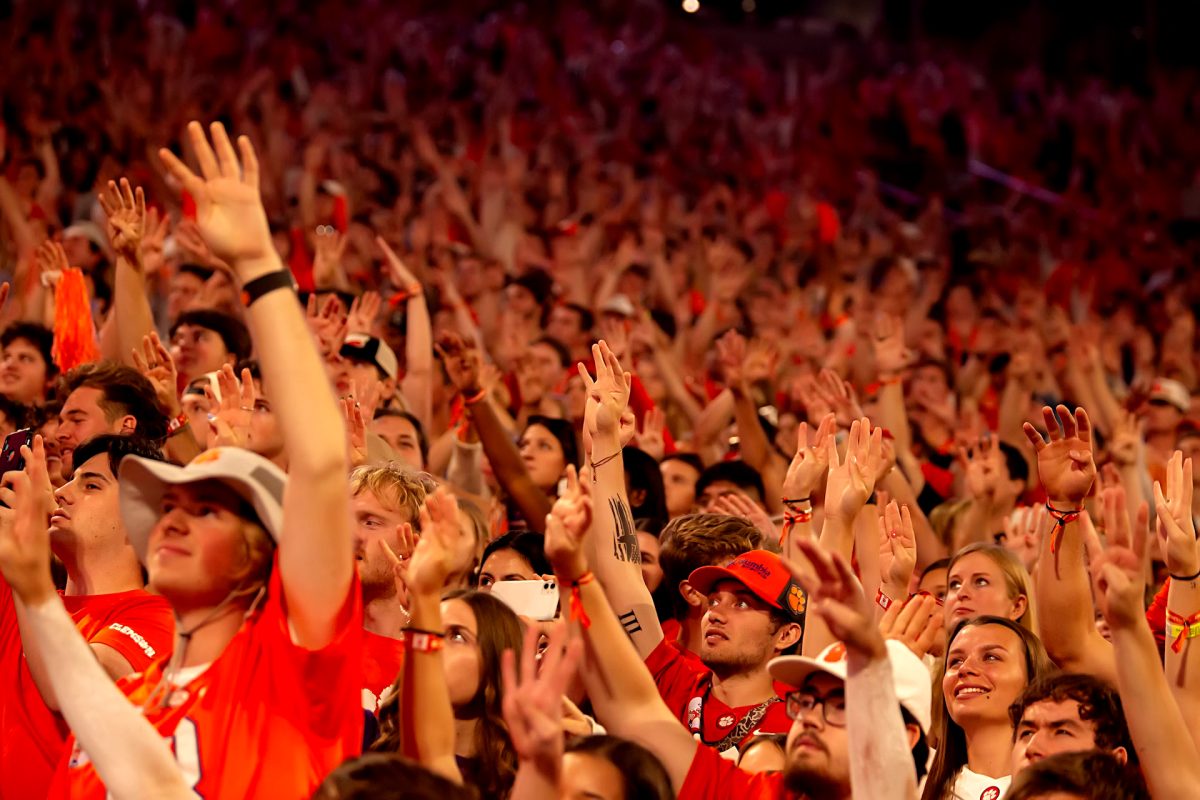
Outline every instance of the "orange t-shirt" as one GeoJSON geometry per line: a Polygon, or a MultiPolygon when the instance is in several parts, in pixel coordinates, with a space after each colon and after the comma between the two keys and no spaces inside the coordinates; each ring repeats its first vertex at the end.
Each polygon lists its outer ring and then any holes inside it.
{"type": "MultiPolygon", "coordinates": [[[[263,608],[246,622],[215,661],[182,688],[172,688],[165,709],[158,699],[143,714],[170,743],[185,779],[201,798],[308,798],[330,770],[361,751],[363,716],[361,708],[362,666],[362,607],[356,575],[336,624],[333,640],[321,650],[308,651],[291,641],[277,560],[263,608]]],[[[87,756],[72,736],[66,758],[61,759],[48,797],[103,800],[108,793],[87,756]]],[[[158,660],[143,673],[118,682],[133,704],[142,706],[161,679],[166,660],[158,660]]]]}
{"type": "Polygon", "coordinates": [[[698,747],[688,772],[678,793],[678,800],[788,800],[796,796],[785,790],[781,773],[748,773],[738,768],[733,761],[720,757],[712,748],[698,747]]]}
{"type": "MultiPolygon", "coordinates": [[[[11,587],[0,578],[0,800],[21,800],[44,797],[56,767],[64,751],[68,729],[61,716],[46,706],[29,670],[23,651],[11,587]]],[[[154,658],[169,654],[174,634],[174,623],[170,606],[162,597],[139,590],[111,594],[63,597],[63,602],[81,635],[91,644],[101,644],[113,648],[137,670],[143,670],[154,658]]]]}
{"type": "Polygon", "coordinates": [[[404,641],[364,631],[363,652],[363,678],[362,703],[365,710],[373,713],[377,711],[379,701],[385,690],[395,682],[404,661],[404,641]]]}

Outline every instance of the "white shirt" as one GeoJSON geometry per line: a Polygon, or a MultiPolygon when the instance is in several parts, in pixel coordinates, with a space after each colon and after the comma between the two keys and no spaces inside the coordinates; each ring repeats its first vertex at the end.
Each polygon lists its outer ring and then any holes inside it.
{"type": "Polygon", "coordinates": [[[952,796],[956,800],[1000,800],[1006,793],[1011,782],[1011,776],[1006,776],[999,778],[993,778],[972,772],[968,767],[963,766],[955,779],[952,796]]]}

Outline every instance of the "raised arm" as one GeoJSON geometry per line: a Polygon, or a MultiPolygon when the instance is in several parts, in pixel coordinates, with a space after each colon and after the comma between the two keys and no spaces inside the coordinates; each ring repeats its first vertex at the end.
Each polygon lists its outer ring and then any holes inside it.
{"type": "Polygon", "coordinates": [[[348,464],[342,419],[322,363],[286,271],[275,250],[260,195],[258,160],[248,137],[238,139],[241,163],[221,123],[212,123],[212,147],[198,122],[191,122],[187,130],[203,176],[197,176],[167,149],[159,152],[167,167],[196,200],[198,225],[209,248],[233,268],[245,291],[262,291],[248,301],[247,318],[260,363],[264,388],[278,422],[289,457],[289,478],[284,497],[283,518],[288,540],[280,545],[279,564],[294,641],[307,649],[321,649],[335,637],[337,621],[347,603],[354,570],[350,506],[346,483],[348,464]],[[265,291],[261,279],[279,281],[265,291]]]}
{"type": "Polygon", "coordinates": [[[853,572],[848,558],[826,551],[812,541],[801,544],[806,566],[789,565],[795,577],[808,592],[813,608],[836,639],[846,646],[847,672],[845,691],[849,748],[850,782],[854,797],[887,798],[891,800],[912,800],[916,797],[917,785],[909,737],[896,696],[887,646],[874,619],[873,606],[853,572]]]}
{"type": "Polygon", "coordinates": [[[1200,781],[1200,756],[1179,708],[1175,702],[1143,610],[1143,563],[1146,551],[1148,508],[1144,505],[1140,508],[1131,534],[1123,496],[1119,503],[1121,513],[1113,518],[1115,525],[1107,530],[1108,546],[1105,550],[1094,532],[1089,537],[1088,550],[1092,565],[1095,595],[1101,612],[1110,627],[1115,655],[1115,683],[1121,696],[1126,719],[1151,796],[1157,800],[1192,796],[1200,781]]]}
{"type": "Polygon", "coordinates": [[[1057,410],[1061,425],[1050,407],[1043,407],[1043,418],[1050,437],[1047,443],[1029,422],[1023,428],[1037,455],[1038,476],[1046,492],[1054,527],[1043,539],[1042,549],[1032,574],[1038,609],[1039,633],[1051,657],[1060,668],[1073,672],[1088,672],[1109,681],[1116,679],[1111,647],[1096,630],[1089,579],[1084,560],[1084,541],[1078,514],[1095,479],[1096,469],[1092,453],[1091,426],[1086,411],[1081,408],[1072,416],[1065,406],[1059,405],[1057,410]]]}
{"type": "Polygon", "coordinates": [[[624,371],[606,342],[602,340],[592,348],[597,374],[594,381],[581,363],[578,367],[588,394],[584,421],[585,443],[590,461],[591,489],[595,505],[593,529],[588,548],[592,567],[604,588],[608,602],[615,611],[643,660],[657,647],[664,635],[656,614],[652,597],[641,575],[639,547],[626,491],[620,430],[620,419],[626,411],[631,385],[631,374],[624,371]]]}
{"type": "Polygon", "coordinates": [[[662,762],[675,788],[682,786],[699,745],[665,704],[651,676],[608,602],[603,587],[588,569],[585,540],[588,523],[578,514],[567,515],[567,508],[557,508],[546,520],[546,552],[562,589],[569,590],[572,617],[580,618],[586,650],[585,684],[596,715],[610,734],[631,740],[650,750],[662,762]]]}
{"type": "Polygon", "coordinates": [[[1168,685],[1196,746],[1200,749],[1200,658],[1188,651],[1197,646],[1194,640],[1200,630],[1200,556],[1192,514],[1193,476],[1193,462],[1176,450],[1167,466],[1166,490],[1156,482],[1154,489],[1157,512],[1157,533],[1171,578],[1168,594],[1165,669],[1168,685]]]}
{"type": "Polygon", "coordinates": [[[399,388],[412,411],[427,431],[432,429],[433,343],[431,321],[422,285],[382,237],[376,236],[376,242],[384,255],[389,267],[394,285],[406,295],[405,373],[399,388]]]}
{"type": "Polygon", "coordinates": [[[127,179],[121,178],[120,185],[110,180],[105,191],[100,194],[99,201],[107,217],[107,232],[116,256],[115,281],[112,316],[115,322],[117,352],[105,354],[128,365],[133,365],[132,352],[141,347],[143,338],[154,330],[154,320],[147,294],[141,246],[146,229],[146,207],[142,187],[133,188],[127,179]]]}
{"type": "Polygon", "coordinates": [[[400,704],[403,754],[415,759],[433,771],[457,783],[463,783],[455,758],[455,733],[454,718],[440,645],[446,633],[440,610],[441,596],[453,565],[458,539],[462,534],[457,522],[457,504],[445,489],[439,488],[426,502],[420,513],[422,535],[408,567],[406,582],[409,590],[411,621],[405,635],[406,659],[402,672],[400,704]]]}
{"type": "MultiPolygon", "coordinates": [[[[10,506],[0,527],[0,568],[22,609],[21,642],[27,654],[34,654],[46,666],[45,675],[51,694],[61,699],[57,706],[91,760],[113,799],[124,800],[147,797],[194,798],[165,742],[116,686],[79,632],[56,591],[50,573],[50,546],[43,496],[25,472],[13,472],[10,479],[12,490],[5,498],[10,506]]],[[[33,452],[23,447],[26,458],[33,459],[33,452]]]]}
{"type": "Polygon", "coordinates": [[[533,530],[540,532],[551,507],[551,500],[532,480],[508,431],[503,424],[488,392],[482,388],[480,377],[482,364],[479,350],[461,336],[449,333],[439,341],[437,348],[450,380],[457,388],[498,481],[533,530]]]}

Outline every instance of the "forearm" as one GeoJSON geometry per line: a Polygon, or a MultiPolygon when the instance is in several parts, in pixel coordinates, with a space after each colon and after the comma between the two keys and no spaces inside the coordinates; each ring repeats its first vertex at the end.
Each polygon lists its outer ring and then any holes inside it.
{"type": "MultiPolygon", "coordinates": [[[[279,562],[289,610],[289,618],[297,643],[311,649],[321,649],[334,637],[336,617],[344,611],[355,569],[351,553],[350,506],[345,482],[349,467],[344,424],[324,367],[293,290],[276,290],[262,295],[249,306],[246,315],[259,360],[264,390],[276,417],[289,459],[289,476],[283,497],[283,518],[289,534],[280,548],[279,562]]],[[[273,251],[256,270],[240,264],[237,272],[245,280],[284,268],[273,251]]]]}
{"type": "Polygon", "coordinates": [[[532,482],[516,447],[500,421],[490,399],[485,397],[467,407],[497,480],[509,495],[530,527],[537,532],[544,532],[545,518],[551,507],[550,499],[532,482]]]}
{"type": "Polygon", "coordinates": [[[695,443],[698,449],[716,441],[721,430],[727,425],[734,413],[734,399],[732,393],[728,390],[724,390],[704,407],[696,421],[694,432],[695,443]]]}
{"type": "Polygon", "coordinates": [[[188,787],[165,741],[113,683],[95,658],[57,596],[25,610],[28,626],[21,634],[27,650],[35,650],[54,667],[48,674],[50,683],[65,700],[60,711],[80,744],[86,751],[112,798],[192,798],[196,796],[188,787]]]}
{"type": "MultiPolygon", "coordinates": [[[[1038,609],[1038,633],[1051,657],[1060,668],[1069,671],[1089,671],[1110,682],[1113,677],[1112,648],[1096,631],[1090,581],[1085,567],[1082,537],[1078,522],[1070,522],[1065,526],[1056,553],[1051,553],[1057,530],[1051,529],[1043,538],[1042,548],[1032,575],[1034,592],[1038,609]]],[[[1066,501],[1053,501],[1054,508],[1068,508],[1066,501]]]]}
{"type": "Polygon", "coordinates": [[[912,438],[904,398],[903,387],[900,378],[884,378],[878,394],[878,408],[877,415],[879,424],[891,433],[897,452],[911,449],[912,438]]]}
{"type": "MultiPolygon", "coordinates": [[[[24,655],[27,667],[43,701],[51,711],[59,711],[60,706],[50,672],[46,652],[42,647],[26,646],[24,655]]],[[[34,642],[37,635],[36,626],[30,617],[29,611],[14,591],[13,600],[21,642],[34,642]]]]}
{"type": "MultiPolygon", "coordinates": [[[[455,735],[454,714],[446,681],[443,656],[440,651],[424,652],[409,646],[406,651],[401,709],[403,732],[402,739],[403,754],[416,760],[428,768],[460,784],[462,779],[455,762],[455,735]]],[[[411,628],[406,636],[416,636],[416,630],[445,634],[441,612],[439,595],[413,591],[410,598],[411,628]]]]}
{"type": "Polygon", "coordinates": [[[1112,632],[1116,661],[1115,676],[1131,737],[1136,748],[1151,795],[1156,800],[1190,796],[1200,781],[1200,757],[1179,709],[1175,704],[1161,667],[1156,646],[1148,627],[1139,620],[1128,627],[1115,627],[1112,632]]]}
{"type": "Polygon", "coordinates": [[[6,178],[0,175],[0,211],[8,225],[13,236],[18,258],[23,257],[33,251],[37,243],[31,227],[20,207],[20,202],[12,186],[6,178]]]}
{"type": "MultiPolygon", "coordinates": [[[[1168,636],[1165,651],[1165,675],[1172,694],[1196,747],[1200,749],[1200,654],[1189,651],[1200,646],[1200,639],[1185,639],[1177,644],[1176,637],[1168,636]]],[[[1200,579],[1187,581],[1172,579],[1168,595],[1168,621],[1178,624],[1180,619],[1187,620],[1200,611],[1200,579]]]]}
{"type": "Polygon", "coordinates": [[[848,670],[845,690],[851,785],[854,796],[877,798],[881,800],[910,800],[916,797],[916,774],[908,736],[894,688],[891,665],[885,650],[881,657],[868,660],[853,651],[848,656],[848,670]]]}
{"type": "Polygon", "coordinates": [[[406,359],[406,373],[401,386],[405,397],[413,413],[420,421],[426,431],[431,431],[432,405],[433,347],[431,321],[424,294],[419,292],[409,298],[407,304],[406,359]]]}
{"type": "MultiPolygon", "coordinates": [[[[163,449],[168,461],[178,464],[187,464],[204,450],[196,440],[190,425],[185,425],[179,432],[167,439],[163,449]]],[[[176,415],[180,412],[176,411],[172,415],[176,415]]]]}
{"type": "Polygon", "coordinates": [[[117,257],[113,306],[111,315],[115,320],[117,347],[120,362],[133,367],[132,352],[136,350],[140,351],[143,338],[154,330],[154,318],[147,295],[144,277],[138,265],[131,264],[125,257],[117,257]]]}
{"type": "Polygon", "coordinates": [[[604,589],[606,597],[641,658],[647,657],[664,638],[651,595],[641,575],[640,556],[634,524],[625,488],[625,476],[620,444],[617,435],[593,436],[591,462],[600,465],[593,470],[593,530],[587,541],[590,563],[604,589]]]}

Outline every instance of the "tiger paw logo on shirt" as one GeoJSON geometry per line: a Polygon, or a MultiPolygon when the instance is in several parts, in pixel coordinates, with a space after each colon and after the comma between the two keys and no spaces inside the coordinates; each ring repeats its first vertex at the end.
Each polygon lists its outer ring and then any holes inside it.
{"type": "Polygon", "coordinates": [[[702,714],[702,708],[703,698],[698,696],[692,698],[689,703],[687,709],[687,725],[690,731],[700,731],[700,722],[702,714]]]}

